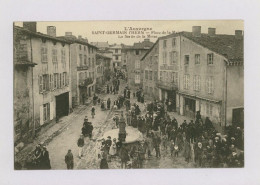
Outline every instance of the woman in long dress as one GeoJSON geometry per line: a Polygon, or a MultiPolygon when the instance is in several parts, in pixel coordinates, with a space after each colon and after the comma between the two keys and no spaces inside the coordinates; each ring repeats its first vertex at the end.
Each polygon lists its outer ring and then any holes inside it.
{"type": "Polygon", "coordinates": [[[115,156],[117,152],[116,142],[116,138],[114,138],[112,144],[110,148],[110,151],[109,152],[111,156],[115,156]]]}

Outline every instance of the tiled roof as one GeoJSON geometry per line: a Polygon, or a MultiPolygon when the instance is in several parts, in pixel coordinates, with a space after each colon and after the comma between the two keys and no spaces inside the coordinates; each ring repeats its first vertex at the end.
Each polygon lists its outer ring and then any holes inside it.
{"type": "Polygon", "coordinates": [[[61,38],[55,37],[53,37],[49,35],[38,32],[34,32],[29,30],[22,27],[16,26],[14,26],[14,31],[20,31],[29,35],[33,36],[47,39],[56,41],[61,42],[63,42],[69,44],[71,43],[61,38]]]}
{"type": "Polygon", "coordinates": [[[232,60],[243,60],[244,40],[243,36],[239,37],[238,37],[234,35],[227,35],[217,34],[213,36],[209,36],[208,34],[201,34],[201,36],[197,37],[193,36],[191,32],[182,32],[181,34],[185,37],[191,40],[200,45],[209,49],[226,57],[227,59],[232,60]]]}
{"type": "Polygon", "coordinates": [[[154,43],[149,41],[142,41],[144,42],[134,43],[132,47],[131,45],[129,48],[129,46],[123,49],[127,50],[142,49],[146,49],[147,50],[151,48],[152,47],[154,43]]]}
{"type": "Polygon", "coordinates": [[[64,39],[65,40],[71,43],[71,44],[76,43],[89,46],[94,48],[99,49],[97,47],[91,44],[90,44],[87,42],[83,40],[77,39],[76,37],[72,36],[68,37],[64,36],[59,36],[61,37],[56,37],[59,38],[64,39]]]}
{"type": "Polygon", "coordinates": [[[155,46],[157,44],[158,44],[159,39],[157,39],[157,40],[153,45],[145,54],[141,59],[142,60],[144,60],[146,56],[150,53],[155,46]]]}
{"type": "Polygon", "coordinates": [[[91,44],[99,48],[109,48],[109,46],[108,42],[91,42],[91,44]]]}
{"type": "Polygon", "coordinates": [[[113,59],[107,56],[105,56],[99,53],[97,53],[96,56],[102,58],[111,59],[113,59]]]}

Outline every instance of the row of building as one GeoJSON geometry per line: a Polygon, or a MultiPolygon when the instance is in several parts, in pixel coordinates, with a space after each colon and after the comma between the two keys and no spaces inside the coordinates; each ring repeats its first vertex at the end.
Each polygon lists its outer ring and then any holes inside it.
{"type": "Polygon", "coordinates": [[[208,33],[201,33],[201,26],[193,26],[191,32],[184,32],[174,33],[160,38],[153,44],[148,39],[141,43],[135,43],[132,47],[124,48],[122,52],[126,54],[126,59],[128,79],[128,83],[131,88],[142,88],[147,97],[169,102],[172,110],[180,114],[194,119],[198,110],[204,120],[207,116],[220,131],[226,126],[232,125],[243,126],[244,120],[244,80],[243,31],[237,29],[233,35],[216,34],[216,28],[208,28],[208,33]]]}
{"type": "Polygon", "coordinates": [[[106,80],[105,75],[110,74],[113,69],[112,56],[109,56],[109,52],[99,52],[99,48],[88,42],[88,40],[81,37],[73,36],[71,32],[66,32],[64,37],[56,37],[56,27],[52,26],[47,26],[47,34],[43,34],[37,31],[37,26],[36,22],[24,22],[22,27],[14,26],[14,129],[15,141],[23,141],[34,136],[39,129],[48,123],[54,122],[61,117],[69,114],[73,108],[81,104],[85,104],[91,96],[95,93],[97,86],[101,86],[106,80]]]}

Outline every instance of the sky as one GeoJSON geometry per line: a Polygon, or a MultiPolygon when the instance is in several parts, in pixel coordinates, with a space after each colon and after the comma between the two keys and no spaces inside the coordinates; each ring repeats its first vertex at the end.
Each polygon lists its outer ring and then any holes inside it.
{"type": "MultiPolygon", "coordinates": [[[[156,41],[158,37],[167,35],[173,32],[187,31],[192,32],[192,26],[201,26],[201,32],[206,34],[209,27],[216,28],[216,34],[225,34],[234,35],[235,30],[244,30],[244,22],[241,20],[218,20],[214,21],[210,20],[186,21],[160,21],[155,21],[91,21],[57,22],[37,22],[37,31],[46,34],[47,32],[47,26],[56,26],[56,36],[64,36],[66,32],[72,32],[73,35],[77,36],[81,35],[83,38],[87,38],[89,42],[107,42],[111,44],[117,43],[118,44],[122,43],[127,45],[131,45],[135,42],[142,42],[145,38],[149,38],[152,43],[156,41]]],[[[15,25],[22,26],[22,22],[16,22],[15,25]]]]}

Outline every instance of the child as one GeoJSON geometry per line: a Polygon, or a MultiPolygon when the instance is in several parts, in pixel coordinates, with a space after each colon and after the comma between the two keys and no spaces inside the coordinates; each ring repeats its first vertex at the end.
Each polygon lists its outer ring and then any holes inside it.
{"type": "Polygon", "coordinates": [[[174,147],[174,156],[177,157],[178,157],[179,148],[177,144],[175,144],[174,147]]]}
{"type": "Polygon", "coordinates": [[[171,153],[171,157],[173,155],[174,149],[175,144],[173,140],[171,140],[170,147],[171,153]]]}
{"type": "Polygon", "coordinates": [[[165,134],[162,138],[162,143],[165,151],[166,150],[167,152],[167,136],[165,134]]]}

